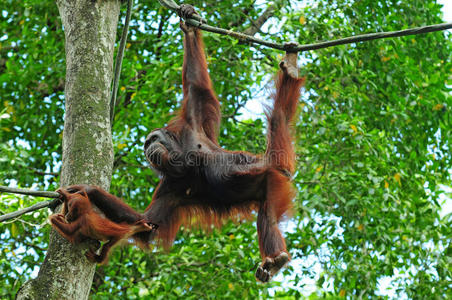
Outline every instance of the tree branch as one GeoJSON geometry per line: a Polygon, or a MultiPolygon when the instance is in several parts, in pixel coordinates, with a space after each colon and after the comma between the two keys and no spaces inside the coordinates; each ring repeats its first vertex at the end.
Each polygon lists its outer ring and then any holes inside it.
{"type": "Polygon", "coordinates": [[[252,26],[246,29],[245,28],[244,34],[248,35],[253,36],[258,32],[267,20],[273,16],[276,9],[276,5],[274,3],[270,5],[269,5],[256,21],[252,21],[252,26]]]}
{"type": "Polygon", "coordinates": [[[57,199],[45,201],[37,203],[29,207],[10,213],[0,216],[0,223],[20,216],[26,213],[38,210],[47,207],[53,209],[61,202],[59,198],[61,196],[57,192],[45,191],[38,191],[26,189],[12,188],[4,186],[0,186],[0,192],[5,192],[32,196],[52,198],[56,198],[57,199]]]}
{"type": "Polygon", "coordinates": [[[13,188],[4,186],[0,186],[0,192],[14,193],[17,194],[28,195],[38,197],[55,198],[59,198],[60,194],[56,192],[50,191],[39,191],[27,189],[13,188]]]}
{"type": "MultiPolygon", "coordinates": [[[[285,44],[279,44],[254,37],[246,34],[212,26],[202,23],[204,22],[197,21],[201,18],[197,15],[193,15],[193,16],[185,20],[189,24],[197,27],[203,30],[224,35],[227,35],[246,43],[255,44],[259,44],[268,47],[280,50],[294,52],[300,52],[325,48],[340,45],[386,38],[420,34],[451,29],[452,27],[452,23],[445,23],[413,28],[399,31],[373,33],[358,35],[335,40],[303,45],[290,46],[285,44]]],[[[171,0],[159,0],[160,4],[179,13],[180,7],[171,0]]]]}
{"type": "Polygon", "coordinates": [[[33,91],[41,94],[40,97],[44,98],[50,96],[50,95],[55,93],[64,91],[65,84],[65,80],[62,78],[60,78],[55,86],[49,87],[48,83],[35,81],[33,83],[37,85],[29,88],[33,91]]]}
{"type": "MultiPolygon", "coordinates": [[[[160,42],[163,34],[163,31],[165,23],[167,22],[171,15],[172,14],[168,14],[166,15],[162,15],[160,16],[160,20],[156,37],[156,43],[160,42]]],[[[157,47],[155,54],[157,60],[161,60],[160,57],[161,51],[163,47],[162,43],[161,45],[157,47]]]]}
{"type": "Polygon", "coordinates": [[[112,128],[114,118],[115,109],[117,98],[117,93],[119,82],[122,64],[127,38],[128,33],[131,14],[133,2],[133,0],[128,0],[127,4],[127,8],[125,21],[121,36],[120,44],[119,45],[115,63],[115,70],[114,74],[113,85],[111,93],[110,108],[110,124],[112,128]]]}
{"type": "Polygon", "coordinates": [[[60,173],[58,172],[47,172],[39,170],[35,168],[29,167],[25,167],[28,169],[35,173],[35,174],[39,175],[48,176],[46,175],[51,176],[59,176],[60,173]]]}
{"type": "Polygon", "coordinates": [[[244,10],[240,12],[240,14],[239,18],[235,21],[228,24],[228,27],[236,27],[243,24],[248,15],[253,8],[254,5],[256,1],[254,0],[249,6],[243,9],[244,10]]]}

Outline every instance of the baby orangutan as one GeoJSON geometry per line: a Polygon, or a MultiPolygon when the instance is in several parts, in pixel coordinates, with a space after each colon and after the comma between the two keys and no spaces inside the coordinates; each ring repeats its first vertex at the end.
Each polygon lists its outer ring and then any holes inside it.
{"type": "Polygon", "coordinates": [[[60,189],[56,191],[61,195],[61,199],[64,201],[62,213],[54,214],[49,217],[52,226],[65,238],[73,244],[77,244],[88,238],[106,242],[101,249],[100,254],[96,254],[95,250],[88,250],[85,255],[90,261],[98,263],[106,263],[109,252],[113,246],[122,240],[133,238],[133,234],[146,231],[152,231],[157,228],[154,224],[147,223],[143,220],[139,220],[131,224],[124,222],[116,223],[105,217],[94,209],[87,195],[85,189],[73,194],[64,189],[60,189]]]}

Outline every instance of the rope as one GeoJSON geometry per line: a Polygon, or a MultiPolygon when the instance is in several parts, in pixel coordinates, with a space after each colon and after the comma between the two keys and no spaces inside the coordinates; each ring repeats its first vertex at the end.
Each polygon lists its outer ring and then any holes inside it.
{"type": "MultiPolygon", "coordinates": [[[[196,15],[194,15],[185,20],[188,24],[199,28],[206,31],[230,36],[239,40],[244,43],[257,44],[280,50],[295,52],[300,52],[325,48],[340,45],[360,42],[392,37],[398,37],[410,35],[414,35],[450,29],[452,29],[452,23],[446,23],[431,25],[396,31],[386,32],[372,33],[353,36],[335,40],[303,45],[290,45],[271,42],[242,33],[233,31],[204,24],[203,19],[196,15]]],[[[159,0],[160,4],[178,13],[178,15],[181,7],[171,0],[159,0]]]]}

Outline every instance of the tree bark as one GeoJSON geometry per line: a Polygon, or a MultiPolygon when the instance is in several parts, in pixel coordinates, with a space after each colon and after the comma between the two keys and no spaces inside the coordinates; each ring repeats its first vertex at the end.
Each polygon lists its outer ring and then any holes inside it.
{"type": "MultiPolygon", "coordinates": [[[[57,2],[65,33],[66,66],[65,103],[66,108],[63,137],[63,161],[61,177],[61,186],[86,183],[98,185],[108,190],[110,185],[113,160],[113,151],[109,116],[110,86],[112,78],[114,46],[120,6],[120,0],[104,0],[100,1],[84,0],[57,0],[57,2]]],[[[17,299],[88,299],[96,265],[87,260],[84,255],[88,245],[84,244],[73,246],[53,230],[50,234],[48,251],[37,277],[25,283],[17,294],[17,299]]]]}

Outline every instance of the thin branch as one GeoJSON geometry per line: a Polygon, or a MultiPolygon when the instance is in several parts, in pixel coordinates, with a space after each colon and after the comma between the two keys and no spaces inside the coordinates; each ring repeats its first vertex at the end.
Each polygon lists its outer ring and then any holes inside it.
{"type": "Polygon", "coordinates": [[[36,86],[29,88],[34,92],[41,93],[40,97],[44,98],[56,93],[64,91],[65,85],[65,80],[60,78],[55,86],[49,87],[48,83],[35,81],[33,82],[36,86]]]}
{"type": "Polygon", "coordinates": [[[43,251],[43,252],[47,250],[47,248],[40,247],[32,243],[24,242],[22,240],[21,244],[23,244],[23,245],[28,247],[29,249],[30,247],[33,248],[40,250],[38,251],[43,251]]]}
{"type": "Polygon", "coordinates": [[[254,36],[257,32],[261,30],[261,28],[265,23],[267,20],[273,16],[276,9],[276,5],[273,3],[265,9],[265,11],[261,14],[255,22],[251,20],[252,24],[252,26],[246,29],[245,28],[244,34],[251,35],[249,36],[254,36]]]}
{"type": "Polygon", "coordinates": [[[232,118],[234,122],[235,122],[242,125],[250,127],[255,127],[257,126],[253,123],[249,123],[237,120],[236,118],[232,118]]]}
{"type": "Polygon", "coordinates": [[[36,174],[38,175],[49,176],[59,176],[60,173],[56,172],[47,172],[43,171],[30,167],[25,167],[28,169],[32,171],[36,174]]]}
{"type": "MultiPolygon", "coordinates": [[[[167,22],[171,15],[172,14],[169,14],[165,15],[161,15],[160,22],[159,21],[158,31],[156,37],[156,43],[160,42],[163,34],[163,31],[165,23],[167,22]]],[[[160,57],[163,46],[161,43],[160,46],[158,46],[155,52],[155,55],[157,60],[161,60],[160,57]]]]}
{"type": "Polygon", "coordinates": [[[132,103],[132,96],[135,92],[136,91],[141,89],[145,82],[141,80],[147,73],[147,71],[145,70],[138,70],[136,75],[132,78],[131,83],[135,83],[136,85],[125,86],[127,91],[124,98],[123,107],[127,108],[128,105],[132,103]]]}
{"type": "Polygon", "coordinates": [[[52,200],[40,202],[33,205],[29,207],[10,213],[0,216],[0,222],[3,222],[12,219],[16,218],[26,213],[38,210],[43,208],[55,206],[53,205],[60,203],[59,199],[54,199],[56,200],[52,200]]]}
{"type": "Polygon", "coordinates": [[[243,102],[245,103],[239,103],[236,107],[235,105],[234,112],[232,114],[224,115],[222,115],[222,118],[234,118],[240,109],[244,107],[245,106],[247,102],[243,102]]]}
{"type": "Polygon", "coordinates": [[[244,10],[239,13],[240,14],[239,18],[235,21],[228,24],[228,27],[236,27],[243,24],[248,16],[250,12],[253,8],[254,4],[255,4],[256,0],[254,0],[251,4],[243,9],[244,10]]]}
{"type": "Polygon", "coordinates": [[[126,17],[122,33],[115,64],[115,69],[110,104],[110,123],[113,127],[114,114],[117,98],[117,93],[122,64],[126,43],[128,33],[133,1],[134,0],[128,0],[127,5],[126,17]]]}
{"type": "MultiPolygon", "coordinates": [[[[290,46],[286,44],[280,44],[263,40],[246,34],[208,25],[198,21],[200,17],[196,15],[194,15],[184,21],[191,25],[195,26],[203,30],[224,35],[228,35],[241,41],[252,44],[258,44],[280,50],[295,52],[300,52],[325,48],[340,45],[386,38],[420,34],[451,29],[452,29],[452,23],[446,23],[431,25],[420,27],[397,31],[365,34],[353,36],[335,40],[303,45],[290,46]]],[[[159,0],[160,4],[179,13],[180,7],[171,0],[159,0]]]]}
{"type": "Polygon", "coordinates": [[[61,196],[57,192],[43,191],[38,191],[26,189],[21,189],[8,187],[4,186],[0,186],[0,192],[5,192],[32,196],[52,198],[56,198],[57,199],[39,202],[29,207],[10,213],[0,216],[0,223],[11,219],[16,218],[26,213],[38,210],[47,207],[51,208],[55,208],[61,202],[59,198],[61,196]]]}
{"type": "MultiPolygon", "coordinates": [[[[33,227],[39,228],[43,226],[43,224],[36,224],[29,222],[26,221],[18,218],[14,218],[14,219],[8,221],[4,221],[3,224],[8,224],[13,223],[17,221],[18,221],[26,225],[33,227]]],[[[45,223],[44,224],[45,226],[45,223]]]]}
{"type": "Polygon", "coordinates": [[[59,198],[60,194],[56,192],[50,191],[39,191],[27,189],[14,188],[3,186],[0,185],[0,192],[14,193],[17,194],[28,195],[38,197],[55,198],[59,198]]]}

